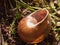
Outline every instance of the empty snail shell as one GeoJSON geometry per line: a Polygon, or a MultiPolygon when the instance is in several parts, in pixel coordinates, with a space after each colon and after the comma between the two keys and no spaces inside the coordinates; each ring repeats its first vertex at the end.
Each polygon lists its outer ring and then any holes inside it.
{"type": "Polygon", "coordinates": [[[18,27],[18,31],[17,29],[18,34],[22,40],[26,42],[31,44],[36,43],[38,43],[44,40],[44,38],[48,35],[50,28],[50,18],[48,10],[44,8],[45,9],[41,9],[36,11],[29,15],[25,17],[19,22],[18,27]]]}

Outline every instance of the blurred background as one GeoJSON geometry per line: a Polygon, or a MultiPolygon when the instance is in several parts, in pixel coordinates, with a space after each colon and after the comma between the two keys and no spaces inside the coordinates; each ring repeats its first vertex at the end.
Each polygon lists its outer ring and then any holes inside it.
{"type": "Polygon", "coordinates": [[[49,12],[49,14],[51,18],[51,29],[49,33],[49,34],[46,39],[43,39],[45,40],[40,43],[36,44],[32,44],[33,45],[60,45],[60,41],[59,43],[60,39],[60,0],[0,0],[0,33],[1,31],[0,36],[0,44],[3,45],[31,45],[31,44],[27,44],[27,43],[20,39],[17,33],[17,26],[19,21],[26,16],[37,10],[41,8],[46,8],[49,12]]]}

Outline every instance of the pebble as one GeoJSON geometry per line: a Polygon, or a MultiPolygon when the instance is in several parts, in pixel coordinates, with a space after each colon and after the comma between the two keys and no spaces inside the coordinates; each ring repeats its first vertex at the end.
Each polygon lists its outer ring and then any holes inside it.
{"type": "Polygon", "coordinates": [[[57,26],[60,26],[60,22],[57,22],[57,26]]]}
{"type": "Polygon", "coordinates": [[[59,10],[57,12],[60,16],[60,10],[59,10]]]}
{"type": "Polygon", "coordinates": [[[59,45],[60,45],[60,40],[58,44],[59,45]]]}

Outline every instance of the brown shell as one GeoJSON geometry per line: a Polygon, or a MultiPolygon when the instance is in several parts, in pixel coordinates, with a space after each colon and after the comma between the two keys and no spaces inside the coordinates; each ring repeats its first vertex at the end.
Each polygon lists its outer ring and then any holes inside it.
{"type": "MultiPolygon", "coordinates": [[[[33,43],[38,43],[44,40],[44,39],[48,34],[50,29],[50,18],[49,18],[49,15],[46,17],[46,19],[41,23],[37,25],[34,28],[29,28],[26,24],[28,19],[29,19],[26,17],[22,19],[22,20],[19,22],[19,24],[18,24],[18,31],[17,32],[18,32],[18,34],[22,40],[28,43],[33,44],[33,43]]],[[[44,11],[41,12],[41,10],[38,11],[36,12],[30,16],[35,15],[36,14],[36,17],[38,17],[37,14],[39,14],[40,16],[45,14],[46,15],[44,11]],[[40,12],[39,11],[40,11],[40,12]],[[38,12],[39,12],[39,13],[38,12]]],[[[32,18],[33,21],[34,23],[38,23],[39,21],[37,19],[35,20],[32,18]],[[38,22],[37,21],[38,21],[38,22]]],[[[47,12],[46,12],[47,13],[47,12]]],[[[40,21],[41,21],[41,20],[40,21]]]]}

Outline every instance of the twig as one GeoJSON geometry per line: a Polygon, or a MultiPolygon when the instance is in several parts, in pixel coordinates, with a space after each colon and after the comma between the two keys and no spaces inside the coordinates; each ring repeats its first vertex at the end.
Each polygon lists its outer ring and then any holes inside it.
{"type": "Polygon", "coordinates": [[[8,14],[7,13],[7,9],[6,0],[4,0],[4,5],[6,17],[8,14]]]}
{"type": "Polygon", "coordinates": [[[3,36],[1,29],[1,24],[0,27],[0,44],[3,45],[7,45],[7,43],[5,43],[3,36]]]}
{"type": "Polygon", "coordinates": [[[10,0],[8,0],[11,8],[13,9],[13,6],[10,0]]]}

